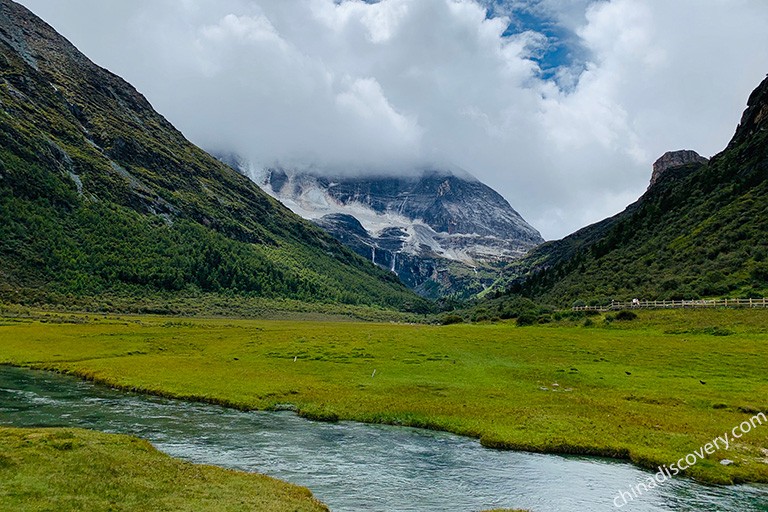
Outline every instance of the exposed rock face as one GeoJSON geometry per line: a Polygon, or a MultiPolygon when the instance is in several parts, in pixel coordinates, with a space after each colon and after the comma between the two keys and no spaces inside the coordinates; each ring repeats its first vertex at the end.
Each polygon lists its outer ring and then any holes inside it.
{"type": "Polygon", "coordinates": [[[370,176],[335,176],[305,173],[279,168],[255,171],[240,163],[236,168],[250,176],[268,192],[296,213],[315,222],[358,253],[378,265],[396,273],[405,284],[423,295],[433,297],[456,294],[466,296],[481,291],[497,278],[491,269],[522,257],[532,248],[543,242],[542,237],[496,192],[465,172],[436,169],[421,170],[408,176],[386,175],[370,176]]]}
{"type": "Polygon", "coordinates": [[[662,175],[664,173],[670,169],[686,166],[692,164],[706,164],[709,160],[692,150],[679,150],[667,152],[654,162],[653,167],[653,171],[650,183],[649,188],[656,184],[662,175]]]}
{"type": "Polygon", "coordinates": [[[733,139],[728,147],[733,147],[739,144],[745,139],[754,135],[757,131],[764,130],[768,127],[768,75],[755,90],[751,94],[748,100],[747,108],[743,114],[733,139]]]}
{"type": "MultiPolygon", "coordinates": [[[[482,284],[472,291],[472,283],[451,275],[445,258],[425,247],[421,253],[417,255],[403,250],[408,240],[408,234],[404,229],[396,227],[386,228],[376,235],[370,234],[354,216],[346,214],[334,213],[313,221],[357,253],[383,268],[396,272],[404,284],[423,295],[433,297],[449,294],[465,294],[482,291],[482,284]]],[[[468,274],[473,274],[472,267],[467,267],[468,274]]],[[[461,266],[461,262],[455,264],[461,266]]]]}

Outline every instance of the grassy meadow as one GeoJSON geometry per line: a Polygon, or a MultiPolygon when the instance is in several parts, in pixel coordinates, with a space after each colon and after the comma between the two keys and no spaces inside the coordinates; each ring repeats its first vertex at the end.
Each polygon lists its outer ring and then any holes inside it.
{"type": "MultiPolygon", "coordinates": [[[[259,409],[294,407],[307,418],[333,421],[343,419],[440,429],[479,438],[485,446],[546,452],[601,455],[629,459],[647,468],[674,462],[768,407],[768,380],[765,375],[768,352],[768,310],[678,310],[639,313],[638,320],[605,322],[602,316],[591,317],[586,327],[582,319],[521,328],[509,323],[437,326],[346,322],[294,321],[40,314],[35,318],[10,318],[0,321],[0,362],[64,372],[121,388],[174,397],[259,409]]],[[[756,428],[728,450],[716,452],[689,469],[687,474],[702,481],[722,483],[768,481],[768,424],[756,428]],[[722,458],[736,462],[729,466],[720,465],[722,458]]]]}
{"type": "Polygon", "coordinates": [[[230,511],[255,510],[267,512],[319,512],[329,510],[312,496],[309,490],[261,475],[232,471],[216,467],[191,464],[177,460],[159,452],[146,441],[129,436],[106,434],[76,429],[0,429],[0,510],[104,511],[112,512],[141,510],[164,511],[230,511]]]}

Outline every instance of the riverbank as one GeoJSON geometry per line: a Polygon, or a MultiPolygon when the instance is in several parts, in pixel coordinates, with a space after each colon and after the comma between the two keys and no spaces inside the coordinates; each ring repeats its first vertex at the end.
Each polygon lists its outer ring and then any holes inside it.
{"type": "MultiPolygon", "coordinates": [[[[246,409],[296,408],[303,416],[325,420],[344,419],[438,429],[479,438],[484,445],[533,451],[608,456],[627,459],[649,468],[674,462],[768,407],[763,363],[768,355],[768,319],[763,311],[640,312],[639,320],[605,322],[603,317],[591,317],[591,328],[575,321],[554,325],[519,328],[509,324],[423,326],[383,324],[182,319],[162,317],[50,317],[47,322],[14,320],[0,327],[0,362],[70,373],[116,387],[178,398],[199,400],[246,409]]],[[[767,482],[768,425],[753,430],[727,451],[716,451],[686,471],[689,476],[714,483],[767,482]],[[724,458],[735,462],[727,467],[719,462],[724,458]]]]}
{"type": "Polygon", "coordinates": [[[197,512],[214,511],[321,512],[329,509],[313,498],[310,490],[265,476],[182,462],[157,451],[149,442],[125,435],[107,434],[78,429],[28,429],[0,428],[0,509],[6,510],[108,511],[165,510],[197,512]]]}

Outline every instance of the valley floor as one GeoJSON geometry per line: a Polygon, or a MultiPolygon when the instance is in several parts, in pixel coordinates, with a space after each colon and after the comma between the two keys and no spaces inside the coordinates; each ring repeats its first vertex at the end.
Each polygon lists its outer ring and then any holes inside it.
{"type": "MultiPolygon", "coordinates": [[[[605,322],[596,315],[586,325],[576,321],[522,328],[510,323],[439,326],[330,322],[216,319],[182,319],[165,317],[41,314],[0,320],[0,363],[65,372],[121,388],[172,397],[224,404],[245,409],[270,409],[292,403],[303,416],[323,420],[345,419],[438,429],[479,438],[485,446],[533,451],[598,455],[628,459],[648,468],[677,461],[768,408],[765,366],[768,354],[768,314],[762,310],[703,310],[695,311],[641,311],[637,320],[605,322]]],[[[756,426],[728,449],[716,451],[687,470],[686,475],[712,483],[768,482],[768,424],[756,426]]],[[[28,432],[4,432],[1,441],[22,446],[28,432]]],[[[74,431],[76,443],[88,444],[91,434],[74,431]]],[[[58,443],[55,432],[41,434],[48,445],[58,443]]],[[[114,449],[125,449],[135,442],[121,437],[114,449]]],[[[25,457],[14,449],[10,457],[25,457]]],[[[154,456],[145,445],[146,457],[154,456]]]]}

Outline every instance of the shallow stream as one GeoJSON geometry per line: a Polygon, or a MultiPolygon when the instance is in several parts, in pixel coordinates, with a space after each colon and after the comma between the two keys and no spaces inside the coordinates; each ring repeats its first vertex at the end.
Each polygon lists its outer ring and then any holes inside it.
{"type": "Polygon", "coordinates": [[[620,490],[625,490],[652,475],[625,462],[594,458],[547,455],[485,449],[477,441],[449,434],[409,428],[343,422],[335,424],[310,422],[290,412],[244,412],[211,405],[185,402],[123,392],[57,374],[0,366],[0,425],[23,427],[58,426],[87,428],[112,433],[126,433],[145,438],[166,453],[185,460],[262,473],[307,487],[335,512],[352,511],[473,511],[503,507],[526,508],[538,512],[604,512],[620,510],[634,512],[680,511],[693,512],[768,512],[768,486],[710,487],[682,478],[672,480],[618,510],[612,502],[620,490]]]}

